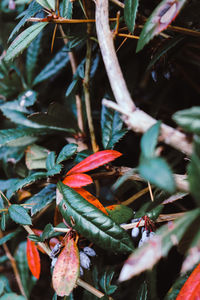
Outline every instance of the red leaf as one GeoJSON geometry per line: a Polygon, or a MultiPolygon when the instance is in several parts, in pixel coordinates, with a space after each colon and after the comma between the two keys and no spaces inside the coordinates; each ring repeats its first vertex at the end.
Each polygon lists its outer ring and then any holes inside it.
{"type": "Polygon", "coordinates": [[[195,300],[200,299],[200,263],[194,270],[189,277],[181,289],[176,299],[177,300],[195,300]]]}
{"type": "Polygon", "coordinates": [[[76,285],[76,282],[79,275],[80,264],[79,259],[79,254],[77,246],[73,239],[70,239],[67,243],[62,251],[58,257],[53,272],[52,279],[53,287],[58,296],[68,296],[76,285]]]}
{"type": "Polygon", "coordinates": [[[34,277],[37,277],[35,278],[39,279],[40,275],[41,268],[40,259],[39,253],[36,246],[34,242],[28,239],[27,240],[27,260],[29,268],[34,277]]]}
{"type": "Polygon", "coordinates": [[[108,215],[108,213],[104,207],[96,197],[84,189],[82,188],[76,188],[75,190],[85,199],[90,203],[92,204],[99,209],[104,213],[107,215],[108,215]]]}
{"type": "Polygon", "coordinates": [[[89,184],[93,183],[93,181],[91,177],[89,175],[85,174],[71,174],[73,175],[66,176],[63,181],[64,184],[67,185],[72,188],[79,188],[83,186],[89,185],[89,184]]]}
{"type": "Polygon", "coordinates": [[[92,170],[96,168],[114,160],[122,155],[120,152],[113,150],[105,150],[94,153],[79,163],[70,170],[68,171],[67,175],[71,174],[82,173],[92,170]]]}

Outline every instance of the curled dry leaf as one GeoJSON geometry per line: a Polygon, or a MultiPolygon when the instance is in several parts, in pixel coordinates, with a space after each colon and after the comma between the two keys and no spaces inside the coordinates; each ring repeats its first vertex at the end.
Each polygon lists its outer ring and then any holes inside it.
{"type": "Polygon", "coordinates": [[[186,0],[163,0],[155,9],[145,24],[140,36],[137,47],[137,52],[141,50],[155,35],[157,35],[165,29],[166,29],[169,24],[174,20],[183,6],[185,4],[186,0]]]}
{"type": "Polygon", "coordinates": [[[77,188],[74,190],[78,193],[86,200],[90,203],[92,204],[99,209],[104,213],[107,215],[108,215],[108,213],[104,207],[97,198],[86,190],[82,188],[77,188]]]}
{"type": "Polygon", "coordinates": [[[95,153],[83,160],[75,166],[70,170],[68,171],[67,175],[75,174],[79,173],[83,173],[94,169],[99,167],[105,164],[114,160],[122,155],[120,152],[113,150],[104,150],[95,153]]]}
{"type": "Polygon", "coordinates": [[[53,273],[52,279],[53,287],[58,296],[68,296],[76,285],[76,281],[79,275],[80,264],[79,259],[79,254],[77,246],[73,239],[69,239],[64,248],[58,257],[54,268],[53,273]]]}
{"type": "Polygon", "coordinates": [[[138,249],[128,258],[123,267],[120,274],[119,281],[123,281],[127,280],[140,273],[147,269],[151,269],[158,260],[162,257],[161,244],[161,239],[158,237],[154,237],[154,239],[143,245],[144,246],[138,249]]]}
{"type": "Polygon", "coordinates": [[[181,289],[176,299],[177,300],[191,300],[200,299],[200,263],[194,270],[189,277],[181,289]]]}
{"type": "Polygon", "coordinates": [[[64,184],[67,185],[72,188],[79,188],[83,186],[89,185],[89,184],[93,183],[93,182],[92,178],[88,175],[87,174],[83,174],[79,173],[81,174],[73,174],[65,177],[63,181],[64,184]]]}
{"type": "Polygon", "coordinates": [[[37,277],[35,278],[39,279],[40,275],[41,268],[40,259],[39,253],[36,246],[34,242],[28,239],[27,240],[27,260],[29,268],[34,277],[37,277]]]}

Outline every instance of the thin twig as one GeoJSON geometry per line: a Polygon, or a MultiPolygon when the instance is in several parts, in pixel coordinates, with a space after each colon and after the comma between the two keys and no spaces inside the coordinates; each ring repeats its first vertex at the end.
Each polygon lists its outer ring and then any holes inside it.
{"type": "MultiPolygon", "coordinates": [[[[186,213],[176,213],[172,214],[160,214],[158,218],[157,218],[155,222],[157,223],[164,222],[172,221],[183,216],[186,213]]],[[[120,225],[123,229],[127,230],[137,227],[141,227],[145,225],[145,221],[143,220],[141,220],[138,226],[138,222],[129,223],[129,224],[120,225]]]]}
{"type": "MultiPolygon", "coordinates": [[[[18,286],[21,293],[26,299],[28,299],[27,297],[24,289],[22,283],[19,273],[16,262],[9,249],[7,245],[6,244],[5,242],[3,245],[2,245],[5,252],[12,266],[18,286]]],[[[0,231],[0,238],[4,237],[3,236],[3,234],[1,230],[0,231]]]]}
{"type": "MultiPolygon", "coordinates": [[[[87,31],[88,37],[86,45],[86,55],[85,70],[85,74],[83,82],[84,95],[85,99],[86,111],[88,124],[90,135],[92,148],[94,152],[97,152],[99,149],[98,144],[97,146],[96,140],[93,122],[92,117],[91,103],[90,94],[90,87],[89,89],[90,83],[90,73],[92,58],[92,40],[89,38],[91,34],[92,30],[91,24],[88,23],[87,26],[87,31]]],[[[91,12],[90,7],[89,8],[87,11],[88,15],[91,12]]],[[[90,5],[89,3],[88,1],[88,5],[90,5]]]]}
{"type": "MultiPolygon", "coordinates": [[[[95,23],[95,19],[67,19],[60,17],[56,18],[51,18],[53,19],[45,18],[30,18],[26,21],[31,22],[44,22],[58,24],[68,24],[85,23],[95,23]]],[[[116,18],[110,18],[109,21],[112,21],[110,22],[116,21],[116,18]]]]}
{"type": "MultiPolygon", "coordinates": [[[[84,134],[84,124],[83,119],[82,106],[82,102],[80,97],[77,93],[75,96],[76,100],[77,119],[78,126],[82,133],[84,134]]],[[[77,67],[76,59],[74,54],[73,51],[69,51],[68,54],[69,57],[72,70],[72,74],[74,75],[76,73],[77,67]]],[[[59,25],[59,29],[65,45],[68,43],[68,40],[63,30],[62,25],[59,25]]]]}
{"type": "Polygon", "coordinates": [[[150,195],[151,201],[153,202],[154,201],[154,197],[152,191],[151,185],[149,181],[148,182],[148,187],[150,195]]]}
{"type": "Polygon", "coordinates": [[[81,279],[79,277],[77,280],[77,284],[90,292],[94,295],[98,297],[99,298],[105,297],[104,296],[104,294],[103,293],[99,291],[95,288],[81,279]]]}
{"type": "Polygon", "coordinates": [[[118,33],[117,36],[122,37],[134,39],[138,39],[141,37],[129,34],[118,33]]]}
{"type": "MultiPolygon", "coordinates": [[[[119,167],[116,167],[112,166],[112,170],[110,171],[96,173],[92,174],[92,178],[94,179],[105,178],[105,176],[117,176],[117,177],[125,175],[130,173],[132,169],[128,167],[122,167],[124,166],[119,167]]],[[[189,192],[189,186],[188,182],[187,177],[186,175],[177,174],[173,174],[175,181],[177,189],[178,190],[187,193],[189,192]]],[[[136,181],[140,181],[145,182],[145,181],[139,174],[135,172],[135,173],[128,176],[128,179],[131,180],[136,181]]]]}
{"type": "Polygon", "coordinates": [[[122,204],[127,206],[129,205],[139,198],[145,194],[149,191],[149,188],[147,187],[143,189],[132,196],[126,200],[122,202],[122,204]]]}

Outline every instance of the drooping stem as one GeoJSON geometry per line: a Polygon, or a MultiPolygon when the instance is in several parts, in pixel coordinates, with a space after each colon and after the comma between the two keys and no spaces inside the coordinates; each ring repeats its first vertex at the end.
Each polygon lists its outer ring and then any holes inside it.
{"type": "MultiPolygon", "coordinates": [[[[9,249],[7,245],[6,244],[5,242],[3,245],[2,245],[5,252],[11,264],[13,271],[15,275],[16,280],[20,291],[23,296],[27,299],[27,297],[23,287],[21,279],[19,273],[16,262],[9,249]]],[[[3,234],[1,230],[0,231],[0,238],[4,237],[3,236],[3,234]]]]}

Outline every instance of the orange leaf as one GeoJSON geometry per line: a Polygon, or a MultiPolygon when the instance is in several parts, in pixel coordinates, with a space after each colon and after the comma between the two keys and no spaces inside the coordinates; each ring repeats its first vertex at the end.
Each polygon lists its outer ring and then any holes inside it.
{"type": "Polygon", "coordinates": [[[177,300],[191,300],[200,299],[200,263],[194,270],[189,277],[181,289],[176,299],[177,300]]]}
{"type": "Polygon", "coordinates": [[[39,279],[40,275],[41,268],[40,259],[39,253],[36,246],[34,242],[28,239],[27,240],[27,260],[29,268],[34,277],[37,277],[35,278],[39,279]]]}
{"type": "Polygon", "coordinates": [[[76,282],[79,275],[80,264],[79,259],[79,254],[77,246],[73,239],[70,239],[66,244],[64,248],[58,257],[53,272],[52,279],[53,287],[58,296],[68,296],[76,285],[76,282]]]}
{"type": "Polygon", "coordinates": [[[70,170],[68,171],[67,175],[71,174],[82,173],[92,170],[96,168],[114,160],[122,155],[120,152],[113,150],[104,150],[95,153],[86,158],[79,163],[70,170]]]}
{"type": "Polygon", "coordinates": [[[76,188],[75,191],[77,192],[85,199],[90,203],[92,204],[99,209],[104,213],[107,215],[108,215],[108,213],[104,207],[96,197],[84,189],[82,188],[76,188]]]}
{"type": "Polygon", "coordinates": [[[72,188],[79,188],[83,186],[89,185],[89,184],[93,183],[93,182],[92,178],[88,175],[87,174],[83,174],[79,173],[81,174],[73,174],[65,177],[63,181],[64,184],[67,185],[72,188]]]}

